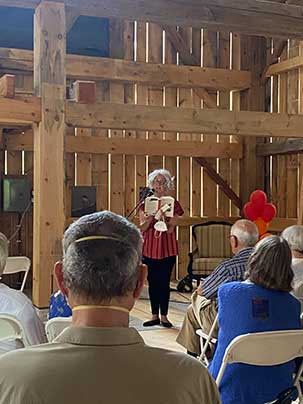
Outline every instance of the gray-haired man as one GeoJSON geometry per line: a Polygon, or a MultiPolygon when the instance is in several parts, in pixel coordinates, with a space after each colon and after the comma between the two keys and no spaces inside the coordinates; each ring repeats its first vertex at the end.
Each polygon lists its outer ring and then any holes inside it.
{"type": "MultiPolygon", "coordinates": [[[[180,331],[177,337],[177,342],[186,348],[189,354],[196,357],[200,352],[200,340],[198,335],[196,335],[196,330],[202,328],[204,332],[208,333],[217,315],[217,295],[219,287],[224,283],[243,280],[247,262],[253,250],[254,245],[257,243],[259,235],[257,226],[252,222],[245,219],[237,220],[231,228],[230,237],[230,245],[234,256],[218,265],[211,275],[206,278],[192,295],[192,302],[187,311],[180,331]]],[[[214,331],[214,336],[216,336],[218,330],[218,326],[214,331]]]]}
{"type": "Polygon", "coordinates": [[[205,368],[197,361],[181,354],[146,346],[136,330],[128,327],[129,313],[142,289],[146,274],[146,268],[141,263],[142,240],[138,229],[124,218],[109,212],[102,212],[82,217],[66,231],[63,242],[64,254],[63,263],[56,263],[55,273],[61,292],[66,295],[73,311],[72,326],[64,330],[53,343],[5,355],[0,360],[0,403],[23,404],[27,402],[36,403],[77,404],[114,403],[148,404],[161,403],[214,404],[221,403],[215,383],[205,368]]]}

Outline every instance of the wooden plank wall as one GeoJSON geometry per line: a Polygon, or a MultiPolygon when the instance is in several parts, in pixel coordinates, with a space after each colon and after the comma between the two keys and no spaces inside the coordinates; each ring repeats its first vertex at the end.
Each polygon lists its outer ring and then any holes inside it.
{"type": "MultiPolygon", "coordinates": [[[[269,192],[271,195],[273,203],[277,206],[277,217],[295,218],[298,217],[299,199],[301,183],[300,179],[302,176],[302,157],[295,154],[291,155],[282,155],[267,157],[271,162],[270,174],[271,178],[269,192]]],[[[275,112],[302,113],[302,104],[300,91],[299,70],[292,70],[292,71],[273,76],[271,80],[271,111],[275,112]]],[[[284,49],[279,60],[282,61],[298,56],[302,54],[302,42],[290,40],[284,49]]],[[[273,142],[284,142],[287,140],[282,138],[278,140],[273,140],[273,142]]],[[[278,44],[274,40],[272,52],[278,44]]]]}
{"type": "MultiPolygon", "coordinates": [[[[31,207],[24,216],[20,233],[17,231],[17,227],[21,218],[21,214],[13,213],[0,212],[0,231],[4,233],[10,241],[9,246],[9,256],[22,255],[29,256],[32,260],[33,246],[33,212],[31,207]]],[[[1,142],[0,175],[26,176],[29,180],[32,185],[33,183],[33,152],[26,151],[22,152],[18,151],[5,151],[1,142]]],[[[30,95],[33,91],[33,78],[29,75],[20,75],[16,77],[16,88],[24,93],[29,93],[30,95]]],[[[16,275],[4,276],[4,281],[11,286],[19,286],[19,283],[22,277],[16,275]]],[[[31,286],[31,276],[28,276],[26,288],[31,286]]]]}
{"type": "MultiPolygon", "coordinates": [[[[71,214],[71,186],[76,185],[94,185],[97,189],[97,210],[108,209],[127,216],[138,200],[139,188],[146,185],[147,174],[157,168],[165,167],[176,177],[174,194],[180,201],[187,216],[222,216],[238,215],[239,211],[209,177],[205,170],[191,158],[185,157],[148,156],[148,149],[145,156],[141,156],[72,154],[66,155],[66,177],[65,208],[67,219],[71,214]]],[[[182,64],[190,59],[200,66],[240,69],[241,63],[240,56],[241,52],[240,37],[227,32],[219,33],[205,30],[177,27],[170,27],[182,38],[187,47],[179,50],[170,41],[164,27],[150,23],[110,20],[110,49],[111,57],[150,63],[159,63],[182,64]]],[[[192,89],[159,87],[117,83],[102,82],[97,82],[97,100],[121,103],[134,103],[144,105],[177,106],[181,108],[199,107],[203,109],[207,107],[199,95],[192,89]]],[[[234,136],[205,135],[201,133],[179,133],[118,131],[109,129],[108,130],[86,129],[68,129],[68,136],[90,136],[151,139],[198,140],[205,142],[223,143],[238,142],[238,138],[234,136]]],[[[240,173],[238,160],[222,159],[211,159],[212,165],[237,193],[239,193],[240,173]]],[[[180,252],[176,277],[180,278],[187,274],[188,254],[192,246],[190,227],[183,227],[178,229],[179,248],[180,252]]],[[[240,97],[238,92],[225,92],[209,91],[209,98],[213,105],[223,109],[240,109],[240,97]]],[[[22,237],[22,253],[32,257],[32,219],[28,214],[22,237]]],[[[22,162],[22,152],[9,154],[7,161],[9,174],[21,174],[22,162]]],[[[25,172],[32,176],[32,153],[26,152],[24,162],[25,172]]],[[[5,226],[10,225],[8,233],[12,232],[17,220],[15,215],[6,215],[5,226]]],[[[13,252],[17,254],[16,245],[13,252]]]]}

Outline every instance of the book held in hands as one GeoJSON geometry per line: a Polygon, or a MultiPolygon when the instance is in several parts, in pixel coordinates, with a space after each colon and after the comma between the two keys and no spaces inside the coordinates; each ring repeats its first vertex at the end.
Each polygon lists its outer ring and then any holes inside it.
{"type": "Polygon", "coordinates": [[[160,209],[168,217],[173,217],[174,215],[174,198],[170,196],[164,196],[160,198],[158,198],[154,196],[150,196],[145,199],[144,212],[149,215],[155,216],[160,209]]]}

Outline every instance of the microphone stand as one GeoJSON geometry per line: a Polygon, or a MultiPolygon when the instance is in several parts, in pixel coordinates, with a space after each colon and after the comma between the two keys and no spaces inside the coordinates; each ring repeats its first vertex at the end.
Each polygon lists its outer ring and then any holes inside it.
{"type": "Polygon", "coordinates": [[[135,211],[135,214],[141,204],[145,199],[146,198],[154,194],[152,189],[149,189],[144,192],[143,192],[142,196],[139,201],[131,211],[126,217],[128,219],[129,219],[135,211]]]}

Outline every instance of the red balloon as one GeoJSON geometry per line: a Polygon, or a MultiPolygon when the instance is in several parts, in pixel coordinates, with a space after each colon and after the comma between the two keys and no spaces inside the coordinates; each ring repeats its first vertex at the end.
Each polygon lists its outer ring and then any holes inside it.
{"type": "Polygon", "coordinates": [[[267,203],[265,206],[261,216],[266,223],[270,222],[276,215],[276,207],[272,204],[267,203]]]}
{"type": "Polygon", "coordinates": [[[256,220],[259,216],[259,214],[258,210],[256,210],[255,206],[250,202],[249,202],[245,204],[243,210],[246,217],[248,219],[252,221],[256,220]]]}
{"type": "Polygon", "coordinates": [[[260,190],[257,190],[253,192],[250,197],[250,202],[254,205],[255,205],[257,211],[261,214],[264,208],[267,201],[267,198],[266,193],[260,190]]]}

